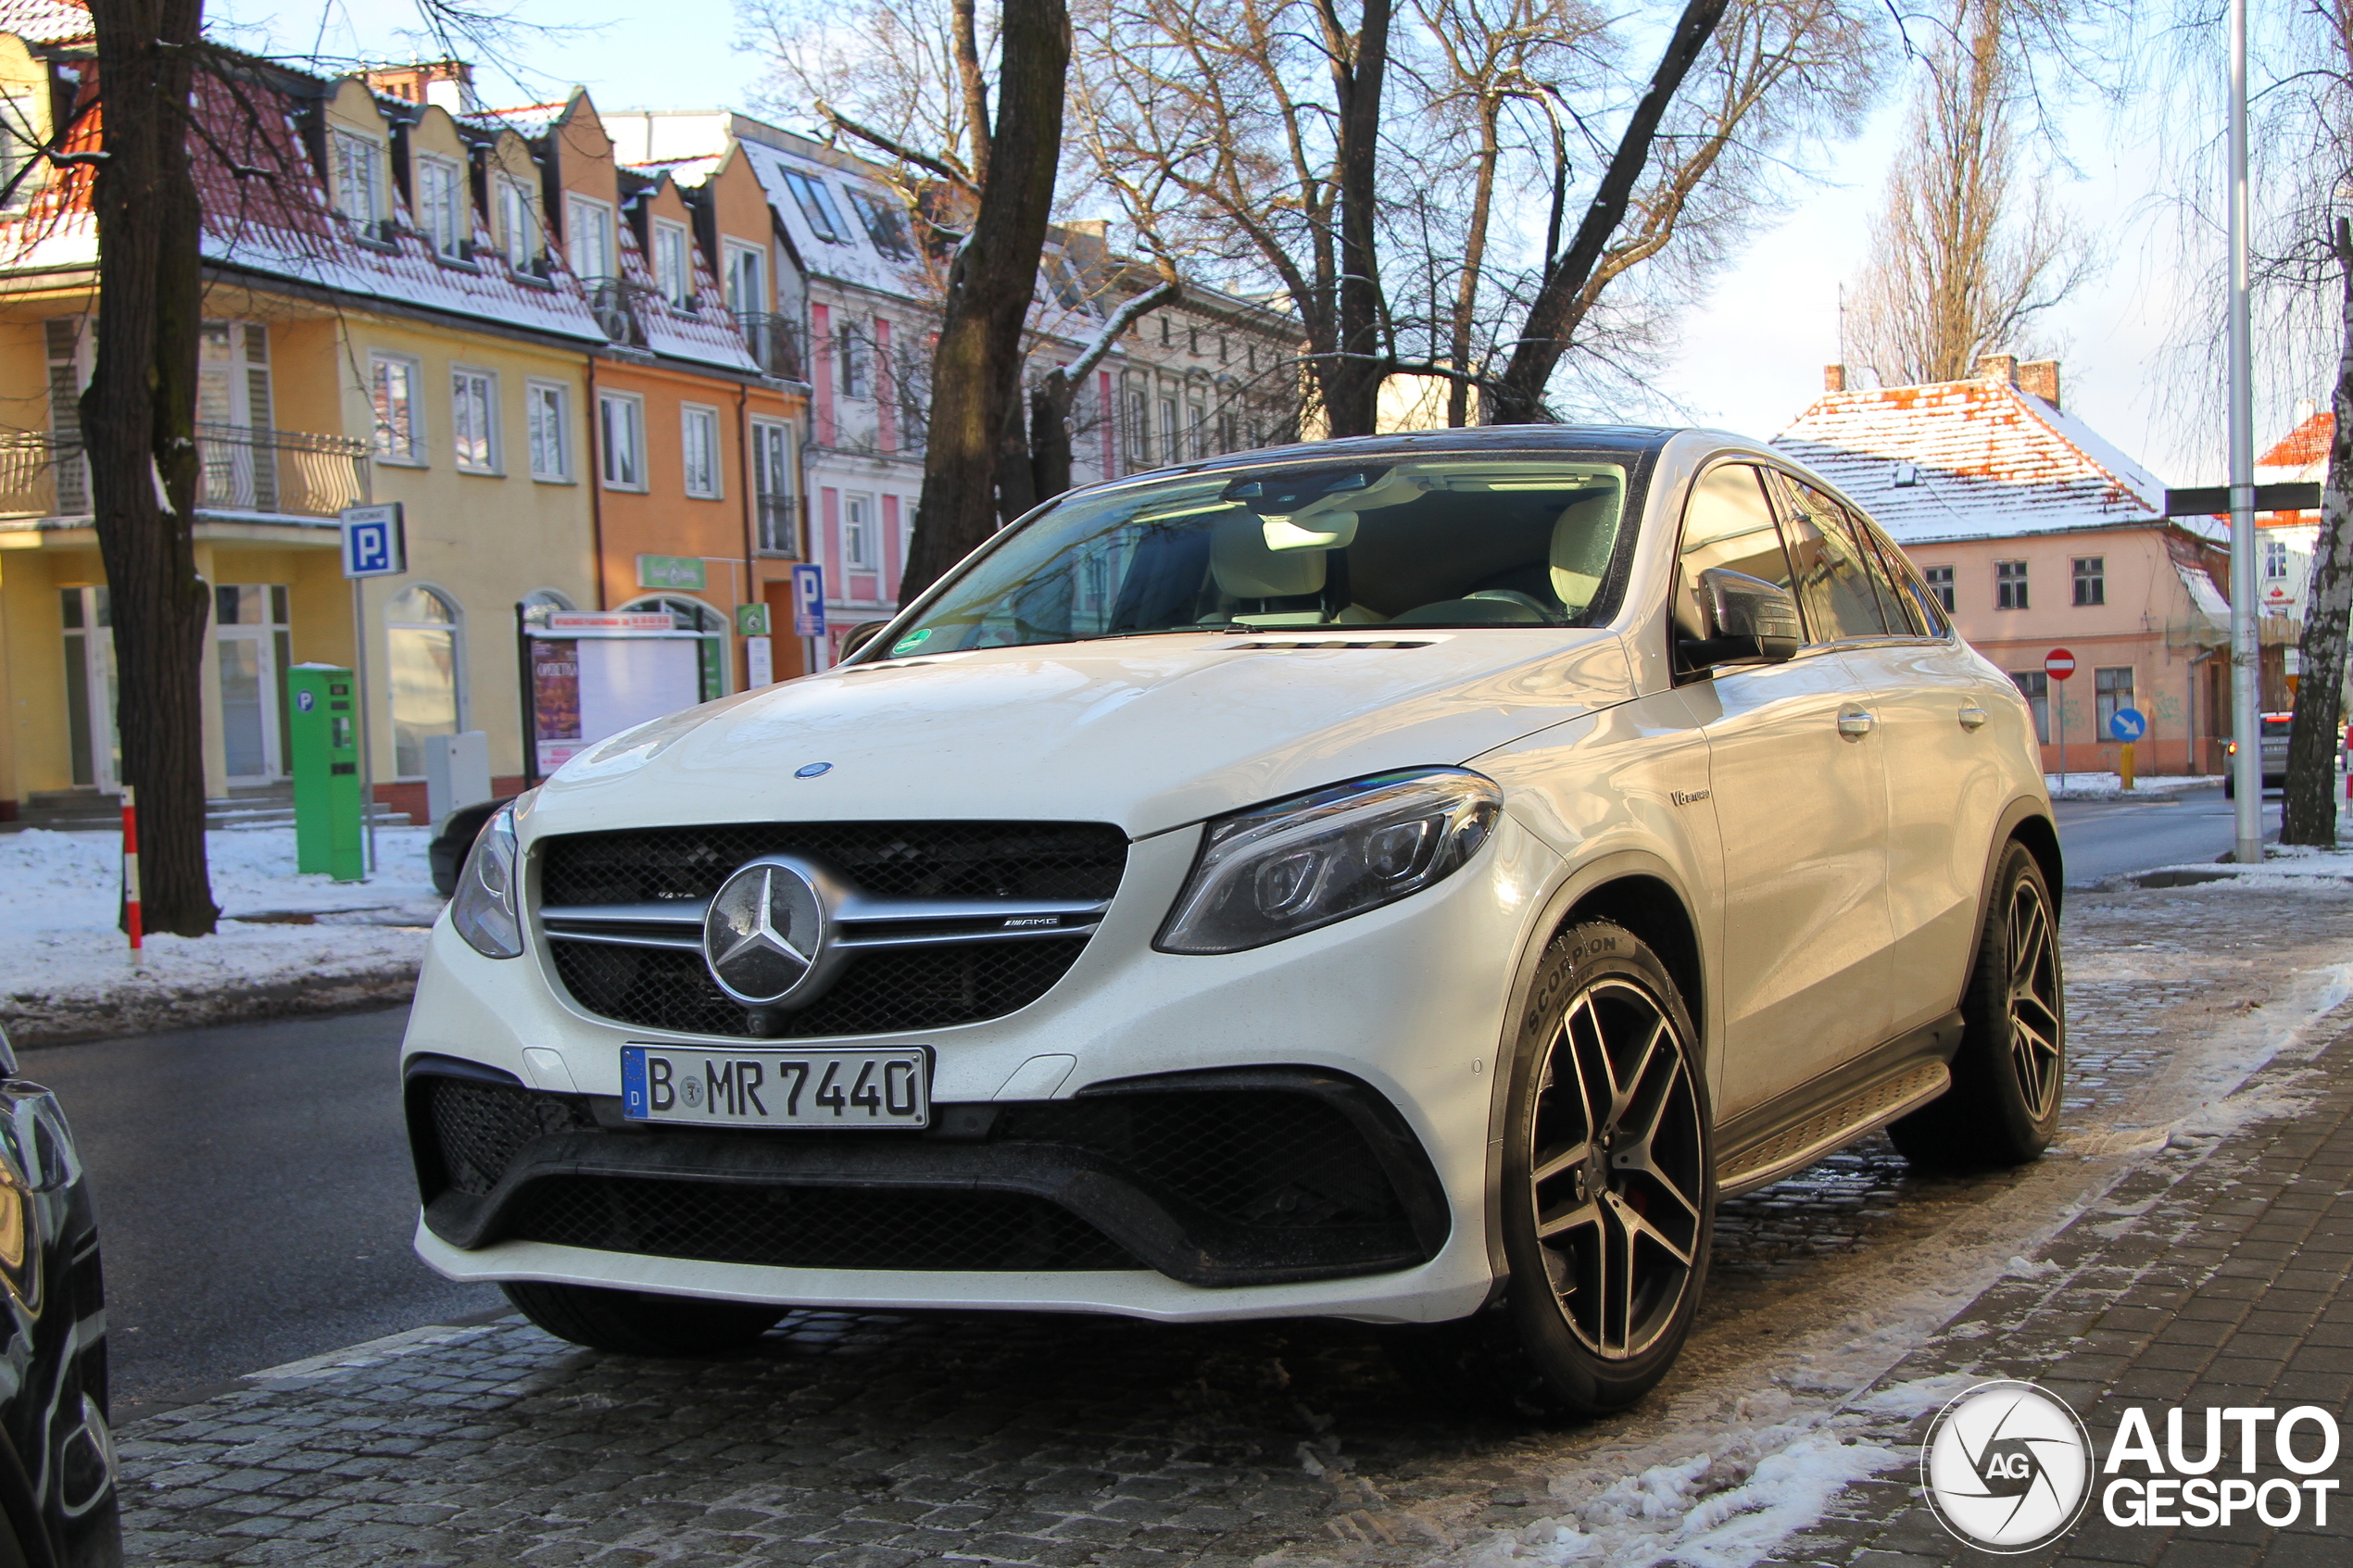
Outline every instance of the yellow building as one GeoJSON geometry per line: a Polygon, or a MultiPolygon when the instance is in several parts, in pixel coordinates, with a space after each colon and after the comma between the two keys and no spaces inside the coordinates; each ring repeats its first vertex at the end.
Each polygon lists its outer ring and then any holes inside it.
{"type": "MultiPolygon", "coordinates": [[[[339,510],[359,502],[398,502],[405,511],[408,572],[361,585],[376,797],[422,820],[427,741],[435,734],[484,730],[500,785],[518,788],[525,764],[518,622],[525,613],[606,607],[598,568],[598,464],[590,395],[600,362],[644,358],[630,301],[607,298],[566,264],[564,224],[530,140],[562,116],[481,113],[461,68],[413,69],[331,82],[250,60],[199,81],[205,133],[190,142],[205,207],[206,295],[199,414],[205,484],[195,526],[197,563],[218,610],[202,672],[208,796],[272,788],[285,772],[283,673],[293,662],[354,660],[353,593],[341,572],[339,510]]],[[[118,784],[107,600],[77,432],[75,399],[89,375],[95,315],[95,237],[82,173],[31,177],[0,220],[0,815],[98,804],[118,784]]],[[[0,35],[0,105],[40,135],[96,89],[87,40],[0,35]]],[[[687,370],[720,383],[737,408],[755,388],[772,416],[800,410],[787,385],[763,374],[725,309],[711,309],[698,322],[709,350],[687,370]]],[[[84,108],[74,136],[95,145],[95,111],[84,108]]]]}

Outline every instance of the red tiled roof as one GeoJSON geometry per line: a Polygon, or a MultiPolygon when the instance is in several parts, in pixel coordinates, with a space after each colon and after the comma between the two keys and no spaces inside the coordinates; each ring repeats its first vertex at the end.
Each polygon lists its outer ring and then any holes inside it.
{"type": "Polygon", "coordinates": [[[1869,510],[1898,541],[2002,536],[2149,520],[2164,515],[2164,486],[2155,476],[2071,416],[2007,383],[1975,380],[1822,395],[1773,444],[1815,469],[1869,510]]]}
{"type": "Polygon", "coordinates": [[[9,32],[33,44],[58,44],[91,38],[94,31],[88,6],[69,0],[0,0],[0,32],[9,32]]]}
{"type": "Polygon", "coordinates": [[[2327,458],[2334,429],[2334,410],[2322,410],[2309,417],[2286,436],[2257,459],[2257,466],[2266,468],[2300,468],[2323,461],[2327,458]]]}

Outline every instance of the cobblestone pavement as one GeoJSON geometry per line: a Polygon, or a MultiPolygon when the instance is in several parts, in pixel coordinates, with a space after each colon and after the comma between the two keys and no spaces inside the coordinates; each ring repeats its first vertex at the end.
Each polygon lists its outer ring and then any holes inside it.
{"type": "MultiPolygon", "coordinates": [[[[1931,1332],[2117,1181],[2171,1168],[2177,1124],[2238,1083],[2291,1014],[2324,1002],[2320,983],[2277,980],[2353,957],[2353,889],[2272,894],[2228,888],[2070,896],[2067,923],[2075,1072],[2060,1149],[2029,1171],[1969,1179],[1918,1177],[1879,1139],[1724,1208],[1704,1317],[1668,1385],[1628,1415],[1567,1430],[1536,1430],[1426,1407],[1406,1392],[1365,1328],[1329,1322],[1173,1328],[1105,1319],[797,1312],[749,1359],[716,1363],[651,1361],[579,1352],[512,1320],[418,1334],[140,1420],[121,1433],[131,1552],[145,1562],[896,1564],[935,1558],[1004,1563],[1412,1562],[1513,1553],[1622,1474],[1702,1451],[1715,1431],[1831,1410],[1919,1349],[1931,1332]]],[[[1807,1537],[1810,1547],[1870,1561],[1864,1510],[1849,1508],[1851,1530],[1807,1537]]]]}

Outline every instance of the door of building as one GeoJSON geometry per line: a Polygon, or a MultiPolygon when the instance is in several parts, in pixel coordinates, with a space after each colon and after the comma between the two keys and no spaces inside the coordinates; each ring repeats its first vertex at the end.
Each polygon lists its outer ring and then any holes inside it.
{"type": "Polygon", "coordinates": [[[214,587],[216,648],[225,771],[232,784],[262,784],[284,777],[285,695],[284,672],[289,663],[288,588],[271,584],[219,584],[214,587]]]}
{"type": "Polygon", "coordinates": [[[64,635],[71,779],[76,787],[93,787],[108,794],[120,791],[120,746],[117,715],[118,683],[108,591],[104,585],[62,588],[60,611],[64,635]]]}

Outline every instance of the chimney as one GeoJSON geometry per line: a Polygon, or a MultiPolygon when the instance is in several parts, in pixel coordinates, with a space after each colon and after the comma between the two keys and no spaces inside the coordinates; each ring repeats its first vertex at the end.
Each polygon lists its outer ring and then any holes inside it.
{"type": "Polygon", "coordinates": [[[1843,393],[1847,388],[1846,367],[1843,364],[1832,364],[1824,367],[1824,391],[1831,393],[1843,393]]]}
{"type": "Polygon", "coordinates": [[[2056,410],[2061,408],[2058,362],[2054,359],[2025,361],[2018,366],[2017,383],[2020,389],[2045,401],[2056,410]]]}
{"type": "Polygon", "coordinates": [[[452,58],[435,61],[369,68],[363,73],[371,89],[417,104],[436,104],[455,114],[479,113],[481,106],[474,93],[471,66],[452,58]]]}
{"type": "Polygon", "coordinates": [[[2014,355],[1981,356],[1977,365],[1978,378],[1999,384],[2018,385],[2019,362],[2014,355]]]}

